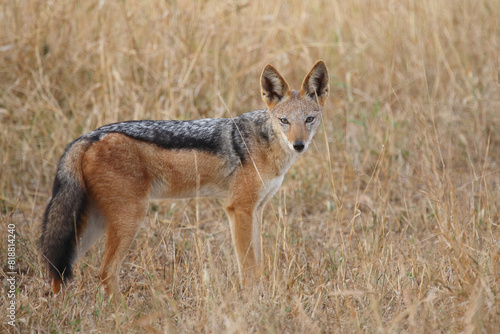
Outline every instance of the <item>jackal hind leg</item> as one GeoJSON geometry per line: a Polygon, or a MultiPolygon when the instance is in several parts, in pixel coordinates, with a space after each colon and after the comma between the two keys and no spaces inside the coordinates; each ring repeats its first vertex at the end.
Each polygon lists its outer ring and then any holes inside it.
{"type": "Polygon", "coordinates": [[[106,223],[106,248],[99,276],[108,294],[119,294],[119,287],[118,280],[120,267],[146,214],[151,183],[144,164],[150,159],[146,155],[148,146],[140,144],[124,135],[116,133],[112,133],[105,136],[90,147],[86,152],[83,163],[83,174],[89,197],[95,204],[106,223]]]}
{"type": "Polygon", "coordinates": [[[108,229],[106,233],[106,245],[103,262],[102,263],[99,276],[103,284],[108,295],[120,295],[119,282],[119,272],[123,261],[138,231],[143,220],[144,220],[147,207],[147,199],[133,203],[126,203],[129,205],[116,206],[112,216],[108,216],[108,229]]]}

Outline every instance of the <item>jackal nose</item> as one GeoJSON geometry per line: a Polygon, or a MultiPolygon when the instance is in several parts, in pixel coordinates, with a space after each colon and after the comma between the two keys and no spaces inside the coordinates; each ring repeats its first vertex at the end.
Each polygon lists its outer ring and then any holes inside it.
{"type": "Polygon", "coordinates": [[[300,141],[298,141],[293,143],[293,148],[298,152],[302,152],[300,151],[304,150],[305,146],[304,142],[300,141]]]}

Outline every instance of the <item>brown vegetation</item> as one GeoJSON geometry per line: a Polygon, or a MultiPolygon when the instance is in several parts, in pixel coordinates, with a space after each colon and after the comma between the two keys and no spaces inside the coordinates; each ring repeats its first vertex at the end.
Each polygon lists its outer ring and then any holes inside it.
{"type": "MultiPolygon", "coordinates": [[[[500,7],[495,0],[313,1],[48,1],[26,0],[0,3],[0,158],[1,270],[6,273],[7,224],[16,224],[18,282],[16,328],[11,328],[2,318],[0,329],[16,332],[218,332],[303,333],[404,332],[419,333],[494,332],[500,328],[500,244],[499,240],[500,170],[500,7]],[[264,236],[265,273],[255,291],[240,290],[228,222],[217,200],[156,201],[121,271],[122,290],[129,297],[121,304],[109,304],[96,278],[103,251],[102,240],[78,263],[72,283],[61,295],[53,296],[37,248],[41,216],[49,198],[56,165],[67,143],[102,124],[129,119],[186,119],[230,116],[264,107],[259,95],[259,74],[265,63],[273,63],[295,88],[316,59],[324,59],[330,69],[331,96],[326,104],[323,127],[308,151],[294,164],[265,213],[264,236]]],[[[7,294],[2,292],[0,305],[8,305],[7,294]]]]}

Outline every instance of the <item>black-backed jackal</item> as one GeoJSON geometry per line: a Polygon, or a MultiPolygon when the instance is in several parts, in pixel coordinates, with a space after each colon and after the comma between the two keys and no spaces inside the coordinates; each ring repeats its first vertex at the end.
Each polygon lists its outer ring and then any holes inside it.
{"type": "Polygon", "coordinates": [[[261,228],[263,208],[282,183],[284,175],[300,153],[306,150],[321,121],[323,107],[329,92],[328,71],[323,61],[318,61],[304,79],[300,91],[290,90],[289,85],[273,66],[267,64],[261,75],[261,95],[268,109],[249,112],[231,119],[206,119],[187,121],[129,121],[106,125],[82,136],[69,144],[60,160],[54,182],[52,197],[43,217],[41,241],[41,251],[48,266],[55,294],[59,291],[63,282],[71,277],[74,263],[105,233],[106,237],[106,249],[100,271],[100,277],[108,294],[119,293],[119,268],[145,216],[150,198],[220,197],[226,199],[226,211],[229,219],[241,280],[245,283],[253,281],[262,271],[261,228]]]}

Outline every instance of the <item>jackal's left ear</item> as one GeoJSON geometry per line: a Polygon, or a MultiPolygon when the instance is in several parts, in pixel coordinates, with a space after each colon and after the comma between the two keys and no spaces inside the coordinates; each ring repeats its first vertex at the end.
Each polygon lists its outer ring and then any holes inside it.
{"type": "Polygon", "coordinates": [[[261,89],[262,97],[268,108],[268,110],[271,110],[279,103],[291,96],[291,94],[288,83],[286,81],[273,66],[269,64],[265,66],[261,75],[261,89]]]}
{"type": "Polygon", "coordinates": [[[329,78],[328,71],[326,65],[323,61],[319,60],[315,64],[306,76],[302,84],[300,95],[302,97],[306,96],[315,101],[317,101],[320,106],[324,105],[329,94],[329,78]]]}

